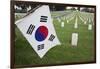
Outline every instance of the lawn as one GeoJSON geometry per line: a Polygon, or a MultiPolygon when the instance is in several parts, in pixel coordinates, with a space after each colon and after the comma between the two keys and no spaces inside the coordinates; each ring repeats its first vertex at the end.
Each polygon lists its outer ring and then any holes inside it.
{"type": "MultiPolygon", "coordinates": [[[[40,58],[36,53],[29,43],[27,41],[23,35],[21,33],[17,27],[15,27],[16,38],[15,43],[15,65],[36,65],[40,64],[38,65],[49,64],[57,64],[77,62],[88,62],[93,61],[95,57],[94,56],[94,28],[93,26],[92,30],[88,30],[88,24],[90,24],[89,20],[88,20],[86,26],[84,23],[79,17],[80,16],[84,16],[81,18],[89,19],[88,18],[92,19],[93,15],[94,14],[80,12],[78,11],[76,12],[75,10],[74,14],[74,18],[67,23],[67,19],[68,20],[73,17],[69,17],[71,18],[60,20],[62,21],[66,24],[65,25],[62,29],[61,25],[61,21],[60,23],[55,17],[53,20],[53,22],[59,41],[60,39],[61,45],[56,46],[49,50],[41,60],[40,58]],[[71,40],[72,34],[73,33],[75,32],[78,33],[79,37],[78,35],[78,45],[75,47],[74,48],[71,44],[71,40]],[[74,29],[74,25],[76,17],[78,18],[78,28],[76,29],[74,29]]],[[[59,15],[58,16],[60,15],[55,13],[55,15],[59,15]]],[[[54,16],[54,13],[52,15],[54,16]]],[[[68,16],[67,14],[66,17],[68,16]]],[[[17,17],[16,20],[18,19],[17,17]]],[[[91,23],[92,25],[92,22],[91,23]]]]}

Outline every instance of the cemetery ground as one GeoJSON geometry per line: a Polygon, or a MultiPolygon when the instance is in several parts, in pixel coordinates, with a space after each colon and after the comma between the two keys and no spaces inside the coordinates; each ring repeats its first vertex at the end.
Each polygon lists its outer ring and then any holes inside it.
{"type": "MultiPolygon", "coordinates": [[[[63,18],[64,16],[59,17],[59,18],[61,21],[60,23],[57,18],[53,18],[53,22],[57,35],[57,36],[61,43],[61,45],[56,46],[49,50],[41,60],[39,56],[38,56],[34,50],[24,37],[21,33],[17,27],[15,27],[15,32],[16,36],[15,41],[15,65],[36,65],[53,64],[71,63],[75,62],[73,63],[82,62],[87,62],[94,61],[94,54],[95,56],[94,49],[94,28],[93,26],[92,30],[88,30],[89,19],[90,18],[92,26],[93,24],[92,20],[93,16],[91,13],[83,13],[79,11],[69,12],[65,12],[65,11],[63,12],[66,13],[66,17],[69,17],[67,18],[63,18]],[[71,43],[72,33],[78,33],[78,45],[76,46],[72,46],[71,43]],[[77,24],[78,22],[78,27],[76,30],[74,27],[75,20],[76,18],[78,19],[77,24]],[[87,19],[87,23],[85,25],[84,23],[80,18],[79,16],[82,15],[85,22],[87,19]],[[61,22],[63,21],[64,23],[64,27],[61,27],[61,22]],[[71,20],[68,22],[67,24],[67,20],[71,20]],[[74,19],[71,19],[72,18],[74,19]]],[[[61,14],[54,12],[56,13],[52,13],[52,18],[54,14],[54,16],[56,16],[64,13],[60,13],[61,14]]],[[[19,17],[15,18],[18,19],[18,18],[19,17]]]]}

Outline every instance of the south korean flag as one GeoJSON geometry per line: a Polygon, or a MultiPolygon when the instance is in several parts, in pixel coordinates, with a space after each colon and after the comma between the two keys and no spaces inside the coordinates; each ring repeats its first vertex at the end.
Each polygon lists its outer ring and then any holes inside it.
{"type": "Polygon", "coordinates": [[[17,21],[15,22],[17,23],[15,23],[24,36],[30,44],[32,47],[36,52],[39,56],[41,58],[46,54],[48,50],[49,50],[53,47],[60,44],[59,40],[58,39],[53,25],[51,17],[50,10],[48,5],[42,5],[42,6],[38,8],[33,12],[31,13],[27,16],[17,21]]]}

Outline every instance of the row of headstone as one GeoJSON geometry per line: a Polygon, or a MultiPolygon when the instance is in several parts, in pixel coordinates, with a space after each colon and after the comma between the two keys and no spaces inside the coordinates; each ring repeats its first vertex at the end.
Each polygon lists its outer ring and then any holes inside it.
{"type": "Polygon", "coordinates": [[[75,16],[74,16],[70,18],[69,21],[73,20],[75,16]]]}
{"type": "MultiPolygon", "coordinates": [[[[77,46],[78,42],[78,33],[72,33],[71,45],[73,46],[77,46]]],[[[92,25],[90,23],[88,26],[88,30],[92,30],[92,25]]]]}
{"type": "MultiPolygon", "coordinates": [[[[77,46],[78,42],[78,33],[72,33],[71,45],[73,46],[77,46]]],[[[88,30],[92,30],[92,25],[90,23],[88,26],[88,30]]]]}
{"type": "Polygon", "coordinates": [[[84,20],[80,15],[79,17],[82,22],[84,22],[84,20]]]}
{"type": "Polygon", "coordinates": [[[78,17],[81,19],[82,22],[84,22],[84,24],[86,25],[88,21],[89,23],[92,23],[92,25],[94,25],[94,19],[93,18],[85,18],[85,20],[84,19],[83,20],[81,16],[78,17]],[[86,21],[85,21],[86,20],[86,21]]]}
{"type": "MultiPolygon", "coordinates": [[[[73,46],[77,46],[78,44],[78,35],[79,37],[78,33],[72,33],[71,45],[73,46]]],[[[74,27],[75,29],[78,28],[78,19],[76,17],[74,27]]],[[[88,26],[88,30],[92,30],[92,24],[89,24],[88,26]]],[[[63,28],[65,24],[64,22],[61,22],[61,27],[63,28]]],[[[84,25],[85,24],[88,22],[84,21],[84,25]]],[[[67,22],[68,24],[68,19],[67,22]]]]}
{"type": "MultiPolygon", "coordinates": [[[[57,18],[58,22],[61,23],[61,19],[59,18],[57,18]]],[[[66,23],[69,23],[69,20],[66,19],[66,23]]]]}
{"type": "MultiPolygon", "coordinates": [[[[78,27],[78,21],[77,17],[76,17],[74,25],[74,28],[77,29],[78,27]]],[[[61,23],[61,27],[63,28],[65,24],[63,21],[61,22],[60,18],[57,18],[60,23],[61,23]]],[[[88,30],[92,30],[92,24],[89,24],[88,26],[88,30]]],[[[88,23],[86,22],[88,21],[84,21],[84,24],[88,23]]],[[[67,20],[67,23],[69,23],[69,20],[67,20]]],[[[91,22],[90,19],[89,20],[88,18],[89,22],[91,22]]]]}
{"type": "Polygon", "coordinates": [[[71,22],[72,18],[73,20],[75,15],[74,14],[70,14],[72,15],[65,17],[67,16],[59,17],[57,19],[60,24],[62,20],[66,20],[68,24],[70,20],[71,22]],[[71,19],[68,19],[69,18],[71,19]]]}

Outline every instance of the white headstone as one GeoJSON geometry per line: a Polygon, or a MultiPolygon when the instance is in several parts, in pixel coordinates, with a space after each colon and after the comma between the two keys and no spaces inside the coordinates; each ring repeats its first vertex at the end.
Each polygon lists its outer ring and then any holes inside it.
{"type": "Polygon", "coordinates": [[[84,25],[85,24],[88,22],[84,21],[84,25]]]}
{"type": "Polygon", "coordinates": [[[69,23],[69,20],[67,20],[67,23],[69,23]]]}
{"type": "Polygon", "coordinates": [[[61,27],[64,27],[64,22],[62,22],[61,25],[61,27]]]}
{"type": "Polygon", "coordinates": [[[89,17],[89,23],[91,23],[91,19],[89,17]]]}
{"type": "Polygon", "coordinates": [[[75,30],[76,29],[78,28],[78,24],[76,22],[74,25],[75,30]]]}
{"type": "Polygon", "coordinates": [[[57,18],[58,22],[61,22],[60,18],[57,18]]]}
{"type": "Polygon", "coordinates": [[[78,33],[72,33],[72,41],[71,42],[72,46],[77,46],[78,42],[78,33]]]}
{"type": "Polygon", "coordinates": [[[89,24],[88,26],[88,30],[92,30],[92,24],[89,24]]]}
{"type": "Polygon", "coordinates": [[[74,28],[77,29],[78,28],[77,17],[75,21],[74,28]]]}

